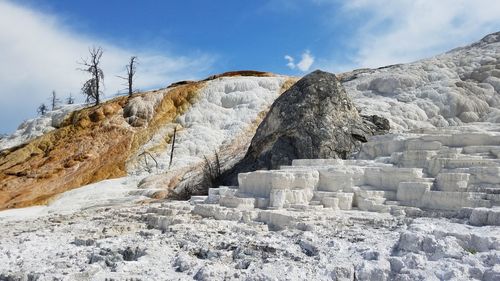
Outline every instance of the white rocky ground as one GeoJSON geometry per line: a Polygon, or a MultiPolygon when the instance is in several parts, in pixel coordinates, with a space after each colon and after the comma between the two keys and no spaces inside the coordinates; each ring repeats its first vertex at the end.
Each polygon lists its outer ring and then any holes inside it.
{"type": "Polygon", "coordinates": [[[132,177],[125,177],[115,179],[107,180],[74,189],[58,195],[56,199],[47,205],[6,210],[0,212],[0,222],[20,220],[36,218],[43,216],[69,214],[91,208],[95,208],[101,206],[117,205],[146,200],[148,197],[141,196],[139,192],[137,192],[138,178],[132,177]]]}
{"type": "Polygon", "coordinates": [[[408,64],[390,66],[374,70],[357,70],[350,73],[345,73],[343,84],[356,105],[365,114],[379,114],[391,120],[391,128],[395,130],[418,129],[422,128],[455,126],[471,122],[483,121],[496,123],[500,121],[500,33],[494,33],[471,45],[456,49],[438,56],[408,64]]]}
{"type": "Polygon", "coordinates": [[[467,127],[457,127],[438,134],[433,130],[376,137],[365,145],[359,157],[374,160],[300,160],[280,171],[263,173],[288,178],[271,182],[257,172],[240,176],[240,189],[228,188],[211,190],[209,198],[195,197],[189,202],[163,202],[136,204],[127,203],[127,194],[134,194],[135,180],[128,178],[107,181],[65,193],[49,206],[0,212],[0,280],[291,280],[500,280],[500,225],[497,195],[499,176],[491,175],[493,167],[498,174],[496,151],[500,146],[500,127],[489,124],[474,124],[467,127]],[[442,166],[438,172],[434,172],[436,159],[453,159],[465,165],[459,172],[469,175],[466,182],[462,174],[459,181],[438,180],[440,175],[450,174],[450,167],[442,166]],[[424,192],[407,192],[404,177],[427,187],[424,192]],[[293,196],[281,197],[272,190],[284,191],[289,189],[295,192],[293,196]],[[418,147],[428,158],[410,158],[418,147]],[[486,166],[474,166],[478,159],[486,160],[486,166]],[[425,199],[425,192],[433,194],[433,200],[425,199]],[[311,193],[297,194],[306,190],[311,183],[311,193]],[[455,196],[470,194],[485,193],[480,196],[455,196]],[[484,167],[489,173],[477,173],[484,167]],[[426,204],[435,204],[429,210],[426,204]],[[455,158],[442,158],[454,154],[455,158]],[[111,196],[117,200],[104,200],[111,196]]]}
{"type": "MultiPolygon", "coordinates": [[[[196,197],[190,202],[147,202],[134,191],[137,179],[127,178],[98,184],[65,194],[47,207],[0,212],[0,280],[316,280],[500,280],[500,127],[494,123],[500,121],[500,66],[499,62],[500,34],[492,34],[478,43],[427,60],[375,70],[366,70],[345,74],[343,83],[358,108],[365,114],[379,114],[390,119],[393,130],[391,135],[372,138],[364,147],[357,160],[339,161],[300,161],[280,172],[241,175],[240,189],[230,188],[212,190],[209,198],[196,197]],[[95,189],[107,190],[96,197],[95,189]]],[[[214,121],[211,114],[207,119],[194,110],[192,117],[180,120],[200,133],[214,125],[232,137],[244,127],[244,119],[235,123],[214,121]]],[[[246,83],[243,91],[253,101],[252,91],[259,88],[266,97],[260,106],[270,103],[279,83],[246,83]]],[[[232,114],[217,97],[229,92],[215,89],[209,96],[216,97],[206,107],[226,113],[224,120],[231,120],[232,114]]],[[[186,145],[186,162],[207,152],[204,143],[186,145]]]]}
{"type": "Polygon", "coordinates": [[[500,229],[496,227],[471,227],[458,219],[397,217],[386,214],[355,211],[335,211],[313,210],[296,214],[302,217],[298,226],[272,232],[264,223],[246,223],[205,218],[190,213],[194,206],[187,202],[170,202],[140,206],[100,208],[78,212],[71,215],[56,215],[25,221],[25,223],[5,222],[0,230],[0,279],[5,280],[263,280],[356,280],[399,280],[500,280],[500,229]]]}
{"type": "Polygon", "coordinates": [[[173,134],[174,126],[177,126],[178,132],[176,137],[175,152],[170,170],[176,170],[204,162],[204,157],[211,157],[223,147],[228,145],[236,139],[241,138],[249,143],[252,136],[244,135],[245,131],[256,122],[257,116],[268,108],[279,95],[283,84],[288,78],[284,76],[274,77],[223,77],[208,81],[200,91],[198,100],[183,114],[178,117],[175,125],[163,127],[140,149],[139,153],[149,150],[158,162],[159,166],[155,166],[153,161],[149,161],[149,166],[146,166],[144,161],[128,162],[127,171],[131,174],[145,175],[149,169],[157,173],[161,173],[169,170],[171,143],[165,143],[165,139],[173,134]],[[165,146],[160,150],[154,148],[165,146]]]}
{"type": "Polygon", "coordinates": [[[73,104],[71,105],[63,105],[58,107],[52,111],[48,111],[45,115],[24,121],[13,134],[0,138],[0,150],[6,149],[12,147],[25,143],[50,131],[54,130],[60,126],[64,119],[69,113],[81,108],[85,106],[82,104],[73,104]]]}

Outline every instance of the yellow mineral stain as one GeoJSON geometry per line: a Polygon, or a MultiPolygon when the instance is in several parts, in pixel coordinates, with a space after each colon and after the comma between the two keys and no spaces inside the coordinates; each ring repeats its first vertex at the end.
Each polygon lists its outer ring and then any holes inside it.
{"type": "Polygon", "coordinates": [[[99,105],[87,108],[71,113],[59,128],[20,146],[2,151],[0,155],[0,209],[24,207],[45,204],[54,196],[65,191],[102,180],[119,177],[126,175],[125,165],[130,155],[134,154],[159,128],[173,121],[176,116],[185,112],[195,100],[198,91],[204,83],[198,82],[178,86],[171,89],[165,94],[165,90],[155,91],[138,94],[133,96],[161,94],[165,95],[156,109],[156,113],[148,126],[137,128],[129,126],[123,117],[123,110],[130,98],[126,97],[119,97],[99,105]]]}
{"type": "MultiPolygon", "coordinates": [[[[69,114],[58,129],[54,130],[23,145],[0,151],[0,209],[15,208],[46,204],[56,195],[69,190],[106,179],[126,176],[126,163],[137,161],[138,150],[160,129],[166,126],[179,126],[173,123],[177,117],[185,112],[196,102],[199,93],[207,81],[228,76],[274,76],[270,73],[253,71],[240,71],[223,73],[198,82],[186,81],[173,84],[170,88],[136,94],[131,97],[118,97],[98,105],[82,109],[69,114]],[[151,120],[147,120],[144,126],[135,127],[128,124],[123,115],[123,110],[131,99],[145,97],[149,95],[163,95],[151,120]]],[[[169,178],[169,182],[165,184],[165,192],[161,191],[154,194],[153,198],[162,198],[168,195],[168,188],[176,185],[187,170],[169,178]]],[[[282,92],[289,88],[297,79],[291,78],[286,81],[282,87],[282,92]]],[[[152,149],[162,149],[171,142],[172,135],[168,135],[164,138],[166,143],[152,149]]],[[[264,111],[251,127],[253,131],[265,115],[264,111]]]]}

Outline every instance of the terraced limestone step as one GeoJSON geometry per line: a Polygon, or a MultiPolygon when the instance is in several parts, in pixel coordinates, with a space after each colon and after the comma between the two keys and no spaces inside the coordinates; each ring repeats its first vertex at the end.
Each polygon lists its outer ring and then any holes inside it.
{"type": "Polygon", "coordinates": [[[435,151],[440,150],[443,146],[441,142],[437,141],[425,141],[418,139],[410,139],[405,142],[405,150],[410,151],[435,151]]]}
{"type": "Polygon", "coordinates": [[[258,171],[238,174],[239,192],[257,197],[261,197],[266,198],[271,196],[271,190],[279,190],[306,189],[313,190],[317,189],[319,178],[319,173],[315,170],[273,170],[269,171],[258,171]]]}
{"type": "Polygon", "coordinates": [[[319,177],[318,190],[336,192],[345,190],[353,187],[354,186],[362,184],[364,180],[365,169],[364,167],[348,166],[338,166],[333,168],[323,169],[318,169],[319,177]]]}
{"type": "Polygon", "coordinates": [[[213,218],[217,220],[226,220],[235,221],[248,222],[255,221],[258,216],[258,212],[254,210],[245,210],[230,208],[222,206],[215,204],[199,204],[194,207],[192,213],[204,217],[209,217],[213,218]]]}
{"type": "Polygon", "coordinates": [[[364,181],[366,185],[370,185],[378,188],[382,190],[388,190],[397,191],[398,186],[400,182],[414,181],[417,179],[423,178],[423,174],[422,169],[416,168],[402,168],[392,167],[374,168],[370,167],[365,170],[365,179],[364,181]]]}
{"type": "Polygon", "coordinates": [[[491,166],[489,167],[473,167],[467,169],[467,173],[471,174],[469,181],[471,185],[472,184],[485,186],[485,184],[491,185],[492,187],[496,187],[500,189],[500,166],[491,166]]]}
{"type": "Polygon", "coordinates": [[[496,146],[479,145],[481,146],[467,146],[463,148],[462,153],[467,154],[492,154],[492,155],[497,157],[498,159],[498,151],[500,151],[500,146],[496,145],[496,146]]]}
{"type": "Polygon", "coordinates": [[[383,201],[372,199],[358,198],[357,204],[359,209],[363,211],[380,212],[385,213],[390,212],[390,206],[384,205],[383,203],[385,202],[385,198],[383,198],[383,201]]]}
{"type": "Polygon", "coordinates": [[[471,157],[467,158],[463,158],[434,158],[430,160],[427,168],[427,172],[432,176],[437,176],[442,170],[449,169],[447,170],[453,169],[466,168],[481,167],[485,167],[500,166],[500,159],[489,159],[475,158],[471,157]]]}
{"type": "Polygon", "coordinates": [[[313,191],[313,196],[312,200],[315,201],[320,201],[324,198],[327,197],[334,197],[336,196],[338,192],[327,191],[323,191],[317,190],[318,191],[313,191]]]}
{"type": "Polygon", "coordinates": [[[487,194],[492,194],[499,195],[500,193],[500,188],[485,188],[480,191],[483,192],[487,194]]]}
{"type": "Polygon", "coordinates": [[[309,202],[309,205],[322,205],[326,208],[329,208],[345,210],[350,210],[352,207],[354,197],[354,193],[338,192],[314,191],[313,200],[309,202]]]}
{"type": "Polygon", "coordinates": [[[470,174],[466,173],[440,173],[436,179],[436,186],[438,190],[443,191],[459,191],[463,192],[467,191],[469,179],[470,174]]]}
{"type": "Polygon", "coordinates": [[[357,196],[362,198],[369,199],[384,199],[385,202],[386,197],[385,199],[386,192],[381,190],[365,190],[361,189],[356,192],[356,194],[357,196]]]}
{"type": "Polygon", "coordinates": [[[500,136],[495,134],[489,133],[478,133],[472,132],[470,133],[459,133],[443,135],[427,135],[420,137],[421,140],[428,141],[436,141],[440,142],[443,146],[456,147],[479,146],[490,145],[494,146],[500,144],[500,136]]]}
{"type": "Polygon", "coordinates": [[[339,209],[344,210],[348,210],[352,209],[354,193],[337,193],[334,198],[338,198],[338,205],[339,209]]]}
{"type": "Polygon", "coordinates": [[[393,201],[387,200],[383,203],[386,205],[391,206],[400,206],[401,204],[401,202],[397,201],[393,201]]]}
{"type": "Polygon", "coordinates": [[[226,207],[245,210],[251,210],[255,208],[255,198],[242,198],[234,196],[222,196],[220,199],[220,205],[226,207]]]}
{"type": "Polygon", "coordinates": [[[396,198],[397,198],[397,201],[403,202],[407,204],[416,206],[422,198],[425,193],[426,192],[430,191],[433,184],[430,182],[401,182],[398,186],[396,198]]]}
{"type": "Polygon", "coordinates": [[[317,200],[313,200],[309,202],[309,205],[312,206],[322,206],[322,205],[321,201],[317,200]]]}
{"type": "Polygon", "coordinates": [[[477,226],[492,225],[500,226],[500,208],[488,209],[490,208],[476,208],[472,210],[469,220],[469,224],[477,226]]]}
{"type": "Polygon", "coordinates": [[[339,198],[329,197],[324,197],[323,199],[322,197],[321,204],[326,208],[331,208],[335,210],[339,209],[339,198]]]}
{"type": "Polygon", "coordinates": [[[169,205],[163,204],[160,206],[155,206],[148,208],[144,214],[142,214],[142,218],[148,226],[156,228],[162,230],[166,230],[172,225],[186,222],[177,215],[187,214],[191,212],[191,206],[174,205],[176,204],[169,205]]]}
{"type": "Polygon", "coordinates": [[[435,178],[416,178],[418,179],[414,179],[413,182],[426,182],[433,183],[435,182],[435,178]]]}
{"type": "Polygon", "coordinates": [[[486,199],[490,201],[493,207],[494,206],[500,206],[500,194],[486,194],[486,199]]]}
{"type": "Polygon", "coordinates": [[[269,203],[269,207],[276,208],[286,208],[294,204],[302,204],[307,205],[313,196],[313,189],[274,189],[270,191],[269,203]]]}
{"type": "Polygon", "coordinates": [[[206,203],[213,204],[218,204],[221,197],[222,196],[235,196],[235,195],[238,191],[238,187],[232,186],[220,186],[217,188],[209,188],[208,193],[208,197],[206,201],[206,203]]]}
{"type": "Polygon", "coordinates": [[[205,203],[206,199],[207,201],[208,196],[191,196],[190,200],[189,201],[195,204],[205,203]]]}
{"type": "Polygon", "coordinates": [[[425,208],[429,209],[448,210],[458,210],[463,207],[470,207],[474,208],[483,207],[491,208],[492,204],[490,200],[487,199],[487,195],[485,193],[471,192],[456,192],[434,191],[426,191],[423,195],[417,207],[425,208]]]}
{"type": "Polygon", "coordinates": [[[481,153],[467,154],[475,157],[478,157],[484,159],[497,159],[498,157],[498,155],[490,153],[491,152],[484,152],[486,153],[481,153]]]}
{"type": "Polygon", "coordinates": [[[293,160],[292,161],[292,166],[305,166],[318,167],[333,166],[344,165],[344,161],[341,159],[295,159],[293,160]]]}
{"type": "Polygon", "coordinates": [[[388,190],[381,190],[377,187],[365,185],[362,186],[353,188],[353,192],[355,193],[356,197],[371,198],[377,197],[384,198],[388,200],[396,200],[396,191],[388,190]]]}
{"type": "MultiPolygon", "coordinates": [[[[210,190],[206,202],[233,209],[250,210],[254,208],[275,210],[286,209],[307,210],[311,208],[327,208],[349,210],[354,206],[361,210],[396,213],[415,212],[416,208],[447,211],[459,209],[463,207],[490,207],[500,203],[500,159],[497,159],[500,151],[500,135],[487,133],[461,133],[456,130],[449,130],[444,133],[430,130],[422,130],[415,134],[377,136],[364,145],[360,154],[364,159],[345,160],[337,159],[294,159],[291,166],[283,166],[281,170],[261,171],[240,174],[238,178],[239,184],[238,189],[225,187],[210,190]]],[[[192,198],[200,202],[203,198],[192,198]]]]}
{"type": "Polygon", "coordinates": [[[436,151],[416,150],[412,150],[410,151],[398,152],[391,154],[391,162],[399,167],[414,168],[425,168],[429,160],[433,158],[437,153],[436,151]]]}

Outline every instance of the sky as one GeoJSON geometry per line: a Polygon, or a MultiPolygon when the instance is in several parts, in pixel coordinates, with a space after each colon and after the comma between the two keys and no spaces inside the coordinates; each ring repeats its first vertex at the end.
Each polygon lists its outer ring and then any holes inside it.
{"type": "Polygon", "coordinates": [[[87,76],[78,69],[80,60],[87,58],[89,47],[98,46],[103,48],[102,66],[104,73],[105,99],[124,92],[123,81],[117,77],[125,75],[125,66],[131,56],[137,56],[139,61],[135,83],[137,90],[161,88],[180,80],[201,79],[214,74],[235,70],[259,70],[288,75],[301,76],[315,69],[338,72],[367,67],[378,67],[391,64],[409,62],[428,57],[477,41],[486,35],[500,30],[500,0],[254,0],[250,1],[216,0],[210,1],[196,0],[171,1],[149,0],[136,1],[116,0],[0,0],[0,133],[12,133],[23,120],[36,117],[38,105],[48,103],[53,90],[62,101],[71,93],[79,103],[85,101],[80,89],[87,76]]]}

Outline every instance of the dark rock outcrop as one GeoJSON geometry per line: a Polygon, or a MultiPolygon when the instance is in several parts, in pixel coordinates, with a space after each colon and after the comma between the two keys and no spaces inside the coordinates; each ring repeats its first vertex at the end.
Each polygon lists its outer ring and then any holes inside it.
{"type": "Polygon", "coordinates": [[[365,124],[369,127],[372,128],[374,135],[387,133],[390,129],[390,123],[388,119],[375,115],[361,115],[365,124]]]}
{"type": "Polygon", "coordinates": [[[362,118],[335,75],[330,73],[317,70],[304,77],[276,100],[265,118],[258,128],[244,159],[238,163],[235,167],[221,176],[220,184],[236,184],[237,173],[266,169],[277,169],[282,165],[290,165],[293,159],[334,158],[347,158],[359,150],[361,143],[366,141],[367,137],[388,129],[388,120],[377,116],[369,116],[362,118]]]}

